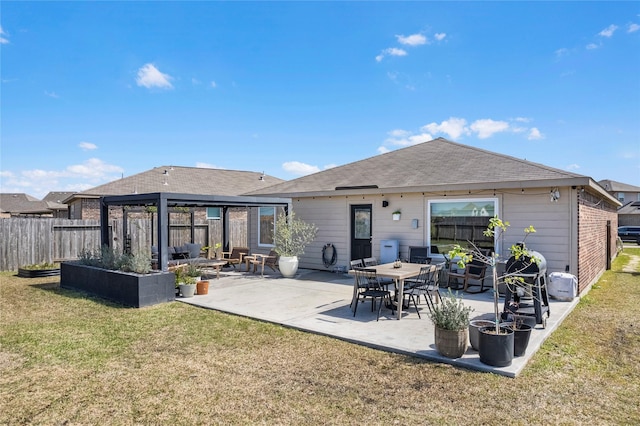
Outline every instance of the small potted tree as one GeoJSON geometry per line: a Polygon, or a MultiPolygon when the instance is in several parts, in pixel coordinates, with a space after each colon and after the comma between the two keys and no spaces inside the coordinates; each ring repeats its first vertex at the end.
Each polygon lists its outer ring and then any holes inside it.
{"type": "MultiPolygon", "coordinates": [[[[494,317],[491,326],[481,328],[478,342],[480,361],[491,366],[503,367],[511,365],[514,354],[514,332],[512,327],[505,327],[500,324],[501,316],[499,306],[499,287],[500,281],[507,286],[521,284],[524,280],[513,273],[507,273],[499,278],[497,273],[496,264],[499,254],[494,252],[488,254],[469,241],[470,248],[464,248],[459,245],[455,245],[448,255],[451,260],[456,259],[459,267],[464,268],[467,263],[475,259],[491,267],[493,282],[494,317]]],[[[526,247],[523,241],[512,245],[510,249],[511,255],[517,260],[523,258],[525,265],[540,261],[526,247]]],[[[508,229],[509,222],[504,222],[496,216],[491,219],[488,226],[483,235],[498,238],[508,229]]],[[[536,232],[532,225],[524,230],[524,240],[532,233],[536,232]]]]}
{"type": "Polygon", "coordinates": [[[468,343],[468,335],[469,317],[473,309],[464,305],[461,298],[457,293],[453,294],[449,288],[447,296],[441,298],[441,303],[437,304],[431,312],[430,317],[435,327],[435,345],[438,352],[442,355],[449,358],[460,358],[466,351],[468,343]]]}
{"type": "Polygon", "coordinates": [[[283,276],[289,278],[294,277],[298,268],[298,256],[303,255],[307,245],[315,239],[317,232],[317,227],[313,224],[309,223],[297,218],[292,211],[289,216],[283,214],[278,217],[275,225],[274,242],[274,250],[279,256],[279,269],[283,276]]]}

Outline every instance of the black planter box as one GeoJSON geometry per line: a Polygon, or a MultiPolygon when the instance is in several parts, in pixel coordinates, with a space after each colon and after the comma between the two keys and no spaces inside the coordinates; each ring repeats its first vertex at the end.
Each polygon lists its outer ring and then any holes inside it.
{"type": "Polygon", "coordinates": [[[156,272],[148,274],[138,274],[104,269],[80,264],[76,262],[62,262],[60,272],[60,288],[82,291],[129,307],[143,307],[168,302],[175,300],[175,274],[171,272],[156,272]]]}

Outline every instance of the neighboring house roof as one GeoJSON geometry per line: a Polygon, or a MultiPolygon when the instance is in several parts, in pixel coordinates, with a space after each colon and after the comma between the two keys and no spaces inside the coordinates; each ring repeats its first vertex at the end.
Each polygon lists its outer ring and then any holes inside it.
{"type": "Polygon", "coordinates": [[[2,193],[0,196],[0,206],[3,211],[11,214],[12,215],[34,215],[51,214],[52,212],[47,203],[32,196],[24,193],[2,193]]]}
{"type": "Polygon", "coordinates": [[[68,205],[63,203],[64,200],[74,194],[73,192],[50,192],[42,199],[51,210],[68,210],[68,205]]]}
{"type": "Polygon", "coordinates": [[[284,180],[258,172],[229,170],[209,168],[181,167],[177,166],[161,166],[153,169],[107,183],[73,195],[64,200],[67,203],[77,198],[95,198],[106,195],[122,195],[164,192],[194,194],[231,196],[242,195],[248,192],[252,192],[283,181],[284,180]]]}
{"type": "Polygon", "coordinates": [[[453,142],[442,138],[433,140],[379,155],[275,185],[253,194],[289,196],[335,195],[336,190],[362,193],[435,191],[510,188],[521,188],[547,186],[581,185],[591,187],[615,201],[613,198],[588,177],[524,160],[453,142]]]}
{"type": "Polygon", "coordinates": [[[635,192],[640,193],[640,187],[611,180],[605,179],[607,180],[602,180],[598,182],[605,190],[611,193],[624,192],[635,192]]]}
{"type": "Polygon", "coordinates": [[[640,201],[631,201],[633,202],[629,202],[618,209],[618,214],[640,214],[640,201]]]}

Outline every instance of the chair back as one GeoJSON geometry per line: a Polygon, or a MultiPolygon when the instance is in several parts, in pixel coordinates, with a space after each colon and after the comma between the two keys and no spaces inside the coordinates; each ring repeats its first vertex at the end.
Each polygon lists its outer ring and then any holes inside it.
{"type": "Polygon", "coordinates": [[[419,289],[428,287],[432,283],[433,279],[434,267],[432,266],[424,266],[426,267],[421,267],[419,275],[415,279],[416,284],[414,287],[419,289]]]}
{"type": "Polygon", "coordinates": [[[374,266],[378,265],[378,262],[376,258],[374,257],[371,257],[363,259],[364,267],[374,266]]]}
{"type": "Polygon", "coordinates": [[[351,260],[350,263],[350,268],[353,269],[365,267],[362,259],[357,259],[355,260],[351,260]]]}
{"type": "Polygon", "coordinates": [[[466,265],[467,273],[466,274],[479,279],[484,277],[486,271],[487,265],[481,262],[476,260],[472,260],[471,262],[466,265]]]}
{"type": "Polygon", "coordinates": [[[270,265],[277,265],[279,260],[279,255],[275,250],[271,250],[268,255],[269,257],[265,260],[265,264],[270,265]]]}
{"type": "Polygon", "coordinates": [[[382,289],[376,271],[371,269],[361,268],[354,269],[355,279],[355,283],[358,289],[362,290],[365,289],[382,289]]]}
{"type": "Polygon", "coordinates": [[[442,272],[445,267],[445,262],[436,264],[433,272],[431,277],[432,281],[432,284],[437,287],[439,286],[440,278],[442,272]]]}

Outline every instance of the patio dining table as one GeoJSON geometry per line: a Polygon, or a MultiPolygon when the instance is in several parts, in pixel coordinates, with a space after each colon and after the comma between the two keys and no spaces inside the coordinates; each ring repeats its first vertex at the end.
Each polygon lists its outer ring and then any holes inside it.
{"type": "Polygon", "coordinates": [[[404,291],[404,283],[405,279],[413,278],[419,275],[422,267],[427,266],[424,264],[410,263],[402,262],[399,268],[394,268],[395,262],[370,266],[365,269],[375,270],[379,277],[390,278],[394,280],[396,284],[396,291],[398,303],[396,303],[397,315],[397,319],[400,320],[402,316],[402,295],[404,291]]]}

